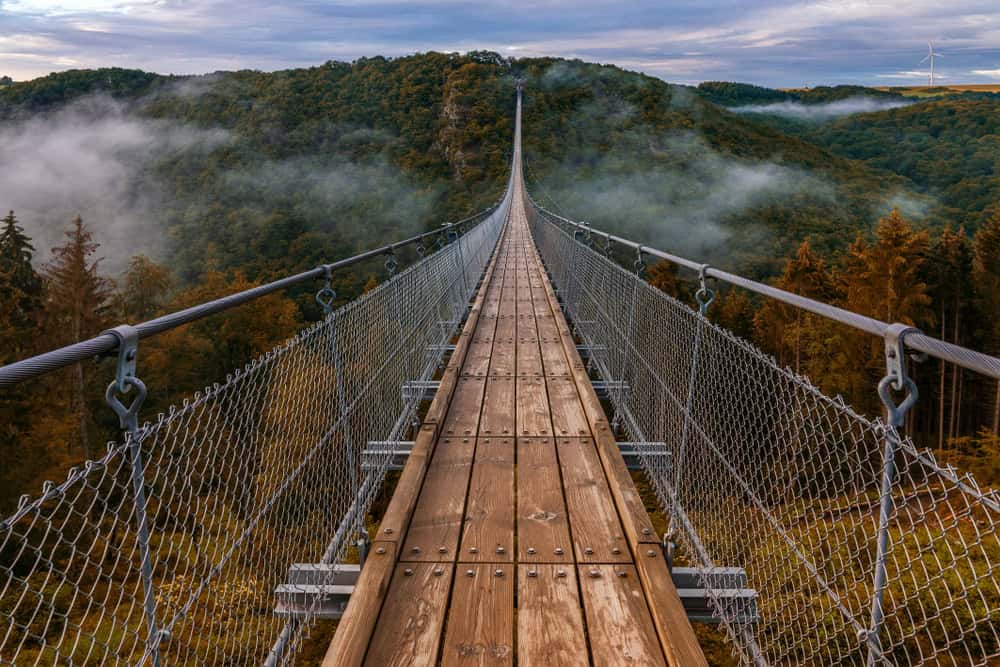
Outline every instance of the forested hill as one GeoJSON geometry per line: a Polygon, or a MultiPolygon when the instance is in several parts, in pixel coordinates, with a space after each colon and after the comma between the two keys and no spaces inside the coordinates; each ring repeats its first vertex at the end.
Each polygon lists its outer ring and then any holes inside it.
{"type": "Polygon", "coordinates": [[[759,123],[729,113],[683,87],[615,68],[555,59],[506,60],[489,52],[462,55],[431,53],[396,59],[376,58],[270,73],[239,71],[196,77],[170,77],[118,69],[66,72],[11,86],[0,92],[0,133],[26,125],[45,137],[80,130],[109,145],[106,152],[116,178],[113,185],[89,178],[66,206],[22,206],[0,201],[0,207],[13,208],[43,249],[54,245],[70,217],[80,212],[107,250],[117,250],[121,239],[173,265],[184,282],[196,282],[206,267],[243,270],[261,280],[474,212],[493,202],[502,190],[509,154],[515,78],[526,77],[525,152],[538,198],[577,216],[686,252],[769,275],[802,237],[813,235],[820,247],[837,248],[908,194],[903,182],[759,123]]]}

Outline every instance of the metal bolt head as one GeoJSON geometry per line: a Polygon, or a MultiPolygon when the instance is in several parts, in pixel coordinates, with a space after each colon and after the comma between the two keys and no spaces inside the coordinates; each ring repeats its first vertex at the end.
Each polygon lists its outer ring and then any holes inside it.
{"type": "Polygon", "coordinates": [[[554,549],[554,554],[557,555],[563,555],[564,552],[562,548],[557,547],[557,548],[554,549]]]}
{"type": "Polygon", "coordinates": [[[414,574],[414,570],[411,568],[406,568],[404,571],[404,575],[407,576],[411,576],[414,574]]]}
{"type": "Polygon", "coordinates": [[[526,552],[530,555],[535,555],[536,551],[537,550],[533,547],[529,547],[526,552]]]}
{"type": "Polygon", "coordinates": [[[442,576],[444,571],[442,568],[436,568],[432,573],[436,576],[442,576]]]}
{"type": "Polygon", "coordinates": [[[470,553],[474,554],[478,553],[478,548],[476,547],[472,547],[469,549],[470,553]]]}
{"type": "Polygon", "coordinates": [[[386,553],[386,549],[383,547],[379,547],[377,548],[376,549],[376,553],[381,555],[386,553]]]}
{"type": "Polygon", "coordinates": [[[502,546],[498,546],[496,549],[496,553],[499,554],[504,554],[505,552],[505,548],[502,546]]]}
{"type": "Polygon", "coordinates": [[[616,573],[619,578],[626,578],[627,576],[627,572],[623,570],[616,573]]]}
{"type": "Polygon", "coordinates": [[[594,553],[593,549],[588,547],[588,548],[585,549],[585,554],[587,555],[591,555],[594,553]]]}
{"type": "Polygon", "coordinates": [[[470,569],[465,572],[467,577],[473,577],[475,573],[474,570],[470,569]]]}
{"type": "Polygon", "coordinates": [[[602,576],[600,570],[596,569],[591,569],[589,572],[589,576],[592,578],[599,578],[602,576]]]}
{"type": "Polygon", "coordinates": [[[421,551],[420,547],[414,547],[410,550],[415,554],[419,554],[421,551]]]}
{"type": "Polygon", "coordinates": [[[566,576],[566,571],[561,569],[557,571],[556,576],[559,578],[565,578],[566,576]]]}
{"type": "Polygon", "coordinates": [[[656,553],[655,550],[651,549],[647,551],[647,556],[651,557],[655,557],[656,553]]]}
{"type": "Polygon", "coordinates": [[[443,547],[439,547],[438,551],[440,554],[444,554],[447,553],[447,548],[442,546],[443,547]]]}
{"type": "Polygon", "coordinates": [[[494,571],[494,575],[497,577],[501,577],[504,576],[504,570],[499,568],[494,571]]]}
{"type": "Polygon", "coordinates": [[[642,534],[645,535],[649,535],[652,533],[651,532],[650,528],[647,527],[642,529],[642,534]]]}
{"type": "Polygon", "coordinates": [[[392,534],[393,533],[393,529],[388,527],[384,529],[384,533],[388,534],[392,534]]]}
{"type": "Polygon", "coordinates": [[[528,576],[532,578],[538,577],[537,576],[537,571],[535,570],[529,570],[528,572],[528,576]]]}
{"type": "Polygon", "coordinates": [[[616,547],[612,549],[612,553],[616,555],[620,554],[621,552],[620,548],[616,547]]]}

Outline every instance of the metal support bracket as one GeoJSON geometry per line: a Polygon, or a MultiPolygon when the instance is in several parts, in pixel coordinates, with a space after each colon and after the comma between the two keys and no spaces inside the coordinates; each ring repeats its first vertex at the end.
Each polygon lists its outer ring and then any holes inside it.
{"type": "Polygon", "coordinates": [[[709,264],[702,264],[699,268],[699,288],[695,294],[695,298],[699,306],[699,311],[701,315],[705,316],[710,305],[715,299],[715,292],[707,286],[707,278],[706,271],[711,268],[709,264]]]}
{"type": "Polygon", "coordinates": [[[105,394],[106,401],[119,418],[121,428],[133,433],[138,429],[138,413],[147,395],[146,385],[136,376],[138,329],[129,325],[122,325],[103,332],[114,335],[118,341],[118,360],[115,380],[110,383],[105,394]],[[129,406],[125,406],[119,398],[119,394],[125,395],[130,393],[134,387],[137,393],[129,406]]]}
{"type": "Polygon", "coordinates": [[[329,315],[332,311],[333,307],[333,303],[336,297],[336,292],[332,287],[332,268],[328,265],[323,265],[325,285],[320,289],[315,296],[316,301],[324,309],[324,315],[329,315]]]}

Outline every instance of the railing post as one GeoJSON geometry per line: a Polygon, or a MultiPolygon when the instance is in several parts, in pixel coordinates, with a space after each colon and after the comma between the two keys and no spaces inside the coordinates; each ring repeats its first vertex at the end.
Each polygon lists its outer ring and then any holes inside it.
{"type": "MultiPolygon", "coordinates": [[[[679,450],[674,472],[674,489],[676,496],[676,503],[681,503],[681,478],[686,460],[686,452],[690,435],[690,429],[693,418],[691,414],[692,410],[704,328],[707,322],[707,316],[708,308],[715,298],[715,293],[707,285],[707,276],[708,264],[702,264],[699,268],[699,288],[695,295],[699,308],[696,324],[696,330],[689,379],[689,384],[684,408],[682,434],[679,450]]],[[[672,509],[667,531],[668,551],[672,554],[674,538],[676,532],[677,506],[675,505],[672,509]]]]}
{"type": "Polygon", "coordinates": [[[918,398],[917,386],[907,374],[904,339],[907,334],[917,332],[915,328],[898,323],[889,326],[885,336],[885,350],[887,373],[878,384],[878,393],[886,408],[886,424],[883,453],[876,555],[874,569],[870,627],[861,639],[868,644],[867,665],[871,667],[883,659],[880,633],[884,618],[883,599],[887,581],[886,563],[889,545],[889,529],[893,511],[892,488],[895,478],[895,456],[901,442],[899,432],[904,425],[906,412],[915,404],[918,398]],[[902,402],[896,405],[891,394],[891,389],[907,392],[902,402]]]}
{"type": "Polygon", "coordinates": [[[126,432],[127,452],[131,464],[130,469],[137,534],[137,545],[140,557],[140,571],[144,594],[143,605],[147,628],[146,652],[150,657],[154,667],[161,667],[160,644],[163,638],[157,625],[155,590],[152,573],[148,519],[144,483],[144,470],[138,424],[138,413],[147,395],[147,390],[143,382],[135,375],[138,339],[138,331],[130,325],[122,325],[106,332],[113,334],[118,340],[118,361],[116,379],[109,384],[105,395],[106,401],[119,418],[120,425],[126,432]],[[124,396],[134,389],[136,394],[130,405],[126,407],[119,398],[119,393],[124,396]]]}

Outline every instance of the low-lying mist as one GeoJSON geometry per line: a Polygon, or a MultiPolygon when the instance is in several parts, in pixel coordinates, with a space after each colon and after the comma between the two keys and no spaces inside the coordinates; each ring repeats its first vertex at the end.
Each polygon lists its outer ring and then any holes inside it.
{"type": "Polygon", "coordinates": [[[908,106],[915,102],[904,100],[879,99],[868,97],[858,96],[830,102],[814,104],[807,104],[799,102],[788,101],[757,105],[747,105],[732,107],[728,110],[739,113],[755,113],[773,115],[797,120],[818,122],[852,114],[876,112],[908,106]]]}

